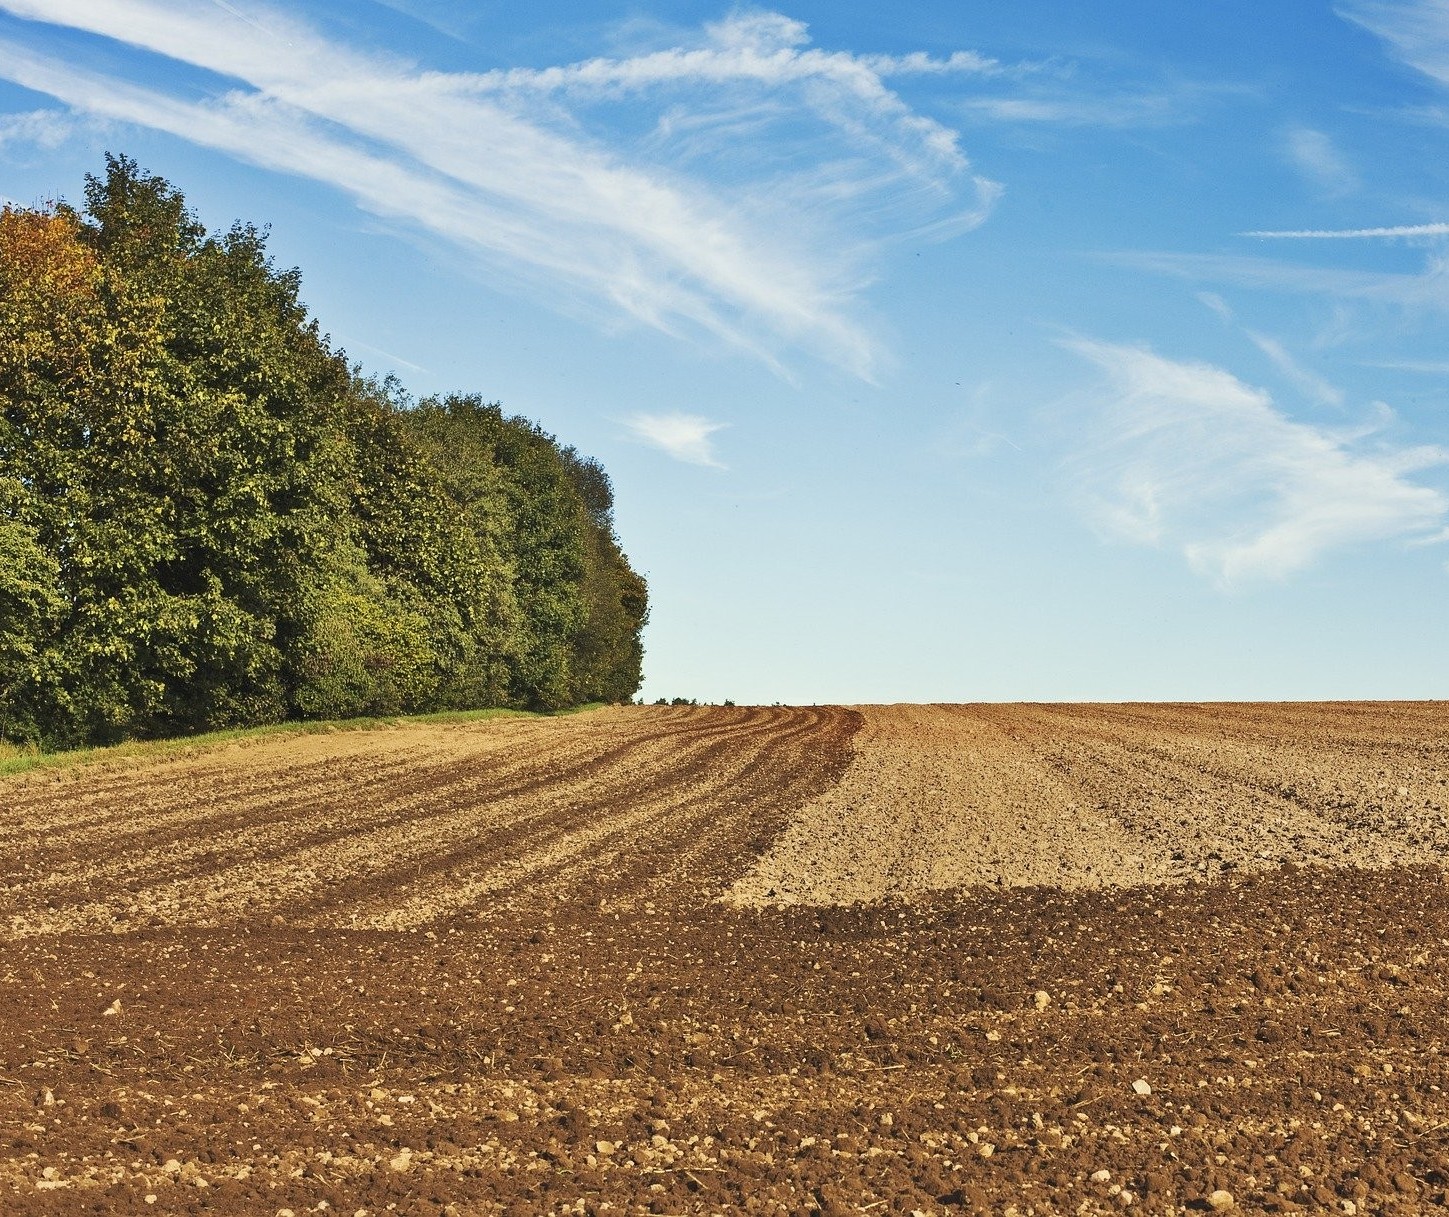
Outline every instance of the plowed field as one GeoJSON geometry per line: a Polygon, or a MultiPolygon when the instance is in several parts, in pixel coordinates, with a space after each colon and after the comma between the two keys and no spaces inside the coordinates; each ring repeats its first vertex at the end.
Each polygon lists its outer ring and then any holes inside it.
{"type": "Polygon", "coordinates": [[[105,764],[0,781],[0,1213],[773,1213],[1422,1212],[1449,1204],[1449,980],[1449,708],[1440,703],[1335,705],[620,708],[573,716],[254,740],[162,761],[105,764]]]}

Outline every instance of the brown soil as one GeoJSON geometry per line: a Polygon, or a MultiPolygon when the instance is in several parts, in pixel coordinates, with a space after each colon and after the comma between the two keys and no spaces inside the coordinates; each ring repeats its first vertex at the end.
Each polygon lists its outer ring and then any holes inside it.
{"type": "Polygon", "coordinates": [[[1231,1202],[1237,1211],[1421,1212],[1449,1203],[1445,850],[1449,717],[1443,704],[1328,706],[945,707],[608,710],[583,716],[256,741],[179,760],[11,779],[0,785],[0,1205],[4,1213],[805,1213],[1182,1213],[1231,1202]]]}
{"type": "Polygon", "coordinates": [[[1383,705],[1357,704],[1302,706],[892,706],[868,707],[843,779],[804,809],[765,857],[734,885],[728,899],[739,904],[793,903],[840,904],[970,885],[1086,887],[1172,882],[1298,864],[1383,867],[1437,864],[1449,851],[1449,718],[1441,704],[1383,705]]]}

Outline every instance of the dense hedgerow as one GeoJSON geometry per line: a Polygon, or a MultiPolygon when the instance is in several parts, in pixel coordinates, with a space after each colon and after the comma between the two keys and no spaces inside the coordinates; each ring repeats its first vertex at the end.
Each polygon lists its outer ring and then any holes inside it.
{"type": "Polygon", "coordinates": [[[123,158],[108,158],[105,178],[87,178],[84,212],[65,205],[0,210],[0,739],[68,746],[278,721],[501,706],[542,709],[629,698],[639,686],[647,592],[613,533],[611,483],[602,468],[529,423],[471,395],[411,403],[394,383],[365,379],[326,338],[299,300],[299,272],[279,270],[266,253],[265,234],[249,224],[208,235],[170,185],[123,158]]]}

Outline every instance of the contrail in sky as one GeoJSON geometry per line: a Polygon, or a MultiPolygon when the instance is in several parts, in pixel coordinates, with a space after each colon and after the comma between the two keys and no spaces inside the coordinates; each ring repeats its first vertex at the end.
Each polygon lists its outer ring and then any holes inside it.
{"type": "Polygon", "coordinates": [[[1382,239],[1449,236],[1449,223],[1438,222],[1429,224],[1340,230],[1286,230],[1252,231],[1237,234],[1244,237],[1293,239],[1382,239]]]}

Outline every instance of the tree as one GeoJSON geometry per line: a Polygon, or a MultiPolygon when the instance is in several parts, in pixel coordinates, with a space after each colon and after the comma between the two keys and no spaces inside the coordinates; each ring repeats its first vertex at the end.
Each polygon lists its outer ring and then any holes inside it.
{"type": "Polygon", "coordinates": [[[298,642],[294,663],[298,673],[293,702],[302,716],[312,718],[344,718],[368,715],[389,715],[431,706],[439,679],[426,606],[415,590],[405,583],[373,574],[362,551],[350,545],[337,547],[311,576],[306,609],[307,629],[298,642]]]}
{"type": "Polygon", "coordinates": [[[33,529],[14,515],[16,501],[24,494],[18,484],[11,482],[0,494],[0,546],[0,743],[15,738],[35,740],[39,733],[34,701],[42,678],[43,653],[63,607],[58,587],[59,565],[41,547],[33,529]]]}
{"type": "Polygon", "coordinates": [[[505,416],[500,406],[470,394],[428,399],[406,414],[410,430],[425,452],[460,520],[467,521],[480,559],[504,593],[489,601],[488,659],[493,668],[505,667],[509,675],[508,698],[515,704],[544,710],[587,701],[623,702],[631,698],[642,680],[641,629],[648,616],[646,583],[629,566],[613,532],[613,491],[607,474],[597,462],[559,444],[552,436],[526,419],[505,416]]]}
{"type": "Polygon", "coordinates": [[[574,692],[580,701],[624,702],[632,698],[642,682],[642,629],[648,618],[647,585],[628,563],[613,528],[613,486],[601,465],[568,447],[559,454],[583,507],[584,572],[580,583],[585,615],[574,639],[574,692]]]}
{"type": "Polygon", "coordinates": [[[68,745],[297,717],[507,704],[549,709],[636,688],[645,592],[612,535],[612,492],[605,472],[533,425],[470,396],[412,406],[395,382],[373,382],[348,365],[301,303],[299,272],[278,269],[266,251],[266,232],[244,223],[209,236],[172,185],[123,157],[108,157],[104,177],[87,177],[83,215],[64,205],[0,210],[0,709],[0,727],[68,745]]]}

